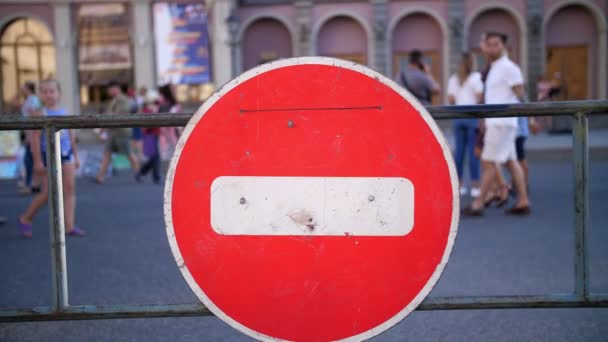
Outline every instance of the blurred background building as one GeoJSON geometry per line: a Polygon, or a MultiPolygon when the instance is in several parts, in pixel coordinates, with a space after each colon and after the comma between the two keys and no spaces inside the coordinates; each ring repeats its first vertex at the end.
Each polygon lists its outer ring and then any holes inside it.
{"type": "MultiPolygon", "coordinates": [[[[455,71],[461,51],[472,50],[477,53],[481,32],[500,31],[509,34],[509,53],[524,71],[531,97],[535,99],[536,83],[542,78],[563,84],[562,100],[606,99],[607,89],[607,26],[608,0],[520,0],[498,1],[466,0],[349,0],[244,0],[172,1],[133,0],[129,1],[0,0],[1,112],[9,111],[19,85],[28,80],[36,81],[55,76],[63,85],[65,105],[75,113],[99,112],[101,103],[107,98],[103,86],[112,78],[136,89],[143,87],[152,88],[167,82],[175,83],[180,101],[197,106],[216,88],[236,75],[254,66],[274,59],[310,55],[333,56],[365,64],[391,77],[406,63],[407,54],[414,49],[423,50],[435,76],[445,88],[449,74],[455,71]]],[[[433,101],[443,103],[443,95],[433,101]]]]}

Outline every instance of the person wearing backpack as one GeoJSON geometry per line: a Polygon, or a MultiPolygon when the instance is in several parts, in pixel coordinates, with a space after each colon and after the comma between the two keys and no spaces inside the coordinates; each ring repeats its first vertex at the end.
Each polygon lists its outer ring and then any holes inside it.
{"type": "Polygon", "coordinates": [[[440,92],[440,88],[438,84],[434,79],[430,72],[430,68],[423,62],[424,54],[419,50],[413,50],[409,55],[409,64],[404,70],[400,70],[397,78],[397,82],[415,96],[423,105],[428,106],[432,104],[432,96],[440,92]]]}

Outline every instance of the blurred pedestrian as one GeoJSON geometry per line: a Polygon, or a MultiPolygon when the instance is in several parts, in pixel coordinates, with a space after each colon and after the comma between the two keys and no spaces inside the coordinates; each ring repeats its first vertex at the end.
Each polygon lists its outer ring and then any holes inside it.
{"type": "Polygon", "coordinates": [[[138,111],[142,111],[143,110],[144,102],[148,93],[147,87],[143,86],[138,90],[136,97],[135,97],[138,108],[138,111]]]}
{"type": "MultiPolygon", "coordinates": [[[[181,106],[178,103],[173,88],[172,84],[166,84],[158,88],[160,97],[159,98],[160,103],[159,108],[159,113],[177,113],[181,110],[181,106]]],[[[166,158],[170,158],[174,150],[181,132],[179,128],[175,127],[161,127],[160,132],[160,142],[166,158]]]]}
{"type": "MultiPolygon", "coordinates": [[[[469,216],[479,216],[483,215],[484,200],[492,185],[500,176],[500,164],[506,164],[510,172],[517,191],[517,201],[515,205],[507,210],[506,214],[519,215],[528,215],[531,211],[522,170],[516,159],[515,141],[517,134],[517,118],[512,116],[507,118],[489,118],[485,120],[486,129],[481,159],[483,169],[480,196],[474,200],[471,204],[463,210],[463,214],[469,216]]],[[[523,78],[520,68],[508,58],[506,51],[507,36],[501,33],[487,33],[486,38],[486,46],[488,58],[491,63],[485,85],[484,99],[486,104],[505,104],[523,102],[525,98],[523,83],[523,78]]],[[[508,196],[508,189],[502,188],[501,197],[508,196]]]]}
{"type": "MultiPolygon", "coordinates": [[[[39,181],[33,177],[33,162],[30,141],[31,131],[22,131],[22,137],[24,149],[23,163],[25,174],[23,186],[18,190],[22,194],[28,194],[39,191],[39,181]]],[[[41,109],[42,104],[39,98],[36,94],[36,83],[29,81],[23,85],[21,91],[24,97],[24,101],[21,107],[21,112],[24,117],[35,116],[35,112],[41,109]]]]}
{"type": "Polygon", "coordinates": [[[523,173],[524,178],[524,182],[528,191],[529,191],[529,167],[526,158],[525,143],[530,133],[535,134],[539,133],[540,127],[535,119],[536,118],[518,117],[518,125],[516,141],[516,151],[517,159],[519,163],[523,173]]]}
{"type": "MultiPolygon", "coordinates": [[[[64,129],[59,132],[60,144],[63,200],[64,218],[66,235],[75,236],[86,236],[85,231],[75,225],[75,207],[76,203],[75,188],[75,173],[79,166],[79,161],[74,136],[70,130],[64,129]]],[[[46,166],[47,143],[42,131],[31,131],[31,144],[34,167],[34,172],[39,175],[41,182],[41,191],[35,195],[26,211],[18,219],[19,230],[23,237],[32,238],[32,221],[37,212],[48,202],[48,180],[45,174],[47,165],[46,166]]],[[[37,111],[34,115],[57,116],[68,116],[66,109],[60,105],[61,90],[60,85],[56,80],[50,79],[40,82],[40,91],[43,108],[37,111]]]]}
{"type": "MultiPolygon", "coordinates": [[[[544,102],[551,101],[549,94],[553,85],[552,81],[543,75],[541,75],[538,79],[536,86],[537,90],[537,97],[536,101],[540,102],[544,102]]],[[[543,129],[550,129],[552,122],[552,116],[544,116],[537,119],[539,128],[542,126],[543,129]]]]}
{"type": "MultiPolygon", "coordinates": [[[[453,125],[455,140],[455,160],[460,183],[460,194],[465,196],[468,192],[463,180],[465,156],[468,160],[468,162],[471,184],[470,193],[472,197],[479,197],[480,162],[474,152],[476,137],[478,133],[479,119],[455,119],[453,125]]],[[[468,53],[464,53],[461,57],[458,72],[449,78],[447,92],[449,105],[469,105],[478,104],[482,101],[483,91],[483,84],[480,73],[474,71],[474,62],[472,54],[468,53]]]]}
{"type": "MultiPolygon", "coordinates": [[[[160,128],[158,127],[143,128],[143,149],[145,161],[136,176],[137,182],[142,182],[142,177],[146,176],[149,171],[152,171],[152,179],[155,184],[160,184],[160,155],[159,144],[160,128]]],[[[147,114],[155,114],[159,112],[159,96],[157,92],[153,91],[149,91],[143,106],[142,113],[147,114]]]]}
{"type": "MultiPolygon", "coordinates": [[[[131,150],[130,145],[131,128],[114,128],[108,130],[108,138],[99,171],[95,179],[98,184],[103,184],[105,180],[105,176],[108,168],[111,162],[112,153],[118,153],[126,155],[132,169],[135,174],[138,169],[138,164],[135,156],[131,150]]],[[[130,114],[132,106],[131,102],[123,93],[119,83],[115,81],[110,81],[108,85],[107,91],[111,98],[106,110],[106,114],[130,114]]]]}
{"type": "MultiPolygon", "coordinates": [[[[143,142],[142,127],[133,127],[131,130],[131,152],[135,155],[138,162],[143,160],[143,142]]],[[[138,98],[134,88],[130,87],[127,92],[127,96],[131,103],[131,108],[130,113],[134,114],[140,111],[141,107],[138,102],[138,98]]]]}
{"type": "Polygon", "coordinates": [[[400,70],[397,76],[397,82],[411,93],[425,106],[432,104],[432,96],[439,93],[440,89],[438,84],[434,79],[430,71],[430,67],[423,62],[424,56],[420,50],[413,50],[409,55],[409,63],[405,70],[400,70]]]}

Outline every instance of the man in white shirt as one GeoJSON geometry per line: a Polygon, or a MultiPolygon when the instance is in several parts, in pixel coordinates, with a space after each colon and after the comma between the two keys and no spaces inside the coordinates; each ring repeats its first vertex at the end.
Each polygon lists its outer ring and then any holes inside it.
{"type": "MultiPolygon", "coordinates": [[[[522,170],[517,161],[515,146],[518,125],[516,117],[490,118],[485,119],[486,130],[483,149],[481,157],[482,161],[481,195],[473,201],[470,206],[464,209],[463,214],[469,216],[483,216],[484,201],[492,185],[500,176],[500,165],[505,163],[511,174],[518,196],[516,204],[505,212],[509,214],[516,215],[526,215],[530,213],[530,206],[522,170]]],[[[491,64],[485,83],[484,103],[489,104],[506,104],[523,102],[525,98],[522,73],[519,67],[507,57],[505,45],[507,40],[506,35],[499,33],[488,33],[485,39],[487,56],[491,64]]],[[[508,190],[502,189],[502,197],[508,196],[508,190]]]]}

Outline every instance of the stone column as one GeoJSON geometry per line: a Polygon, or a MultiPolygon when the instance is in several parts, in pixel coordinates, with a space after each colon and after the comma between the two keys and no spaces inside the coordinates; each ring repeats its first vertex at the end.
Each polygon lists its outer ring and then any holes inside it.
{"type": "Polygon", "coordinates": [[[369,66],[375,69],[375,70],[392,78],[391,75],[387,75],[388,70],[387,65],[387,53],[391,55],[390,46],[391,42],[387,42],[387,27],[389,18],[388,13],[388,0],[371,0],[373,22],[372,22],[374,50],[374,65],[369,66]]]}
{"type": "Polygon", "coordinates": [[[313,4],[311,0],[297,0],[293,3],[296,9],[296,31],[298,42],[298,49],[296,52],[296,56],[306,56],[310,55],[311,48],[310,44],[311,40],[310,37],[312,26],[312,8],[313,4]]]}
{"type": "Polygon", "coordinates": [[[76,50],[77,46],[76,41],[77,31],[73,26],[71,12],[69,3],[55,2],[53,5],[56,64],[56,79],[60,82],[62,89],[62,103],[71,115],[80,114],[80,93],[78,85],[78,64],[76,58],[76,50]]]}
{"type": "Polygon", "coordinates": [[[215,0],[210,9],[210,13],[213,20],[210,27],[210,38],[212,45],[212,76],[215,86],[218,87],[231,80],[233,74],[237,72],[234,68],[233,55],[231,47],[231,38],[229,28],[226,20],[230,15],[234,5],[234,1],[230,0],[215,0]]]}
{"type": "Polygon", "coordinates": [[[144,86],[150,89],[154,88],[156,84],[156,72],[154,54],[154,39],[151,15],[151,4],[150,0],[136,0],[133,5],[133,33],[131,36],[134,54],[134,73],[136,90],[144,86]]]}
{"type": "Polygon", "coordinates": [[[543,48],[544,42],[542,38],[543,36],[543,0],[526,0],[526,7],[528,26],[528,57],[527,70],[522,70],[525,76],[527,73],[527,92],[530,100],[536,100],[537,94],[536,84],[538,79],[544,72],[544,62],[543,48]]]}
{"type": "Polygon", "coordinates": [[[460,56],[462,52],[468,50],[468,42],[464,41],[463,37],[465,36],[464,31],[464,20],[465,16],[464,9],[464,0],[449,0],[448,5],[449,35],[451,35],[450,44],[449,69],[449,73],[448,78],[452,74],[457,71],[460,60],[460,56]]]}

